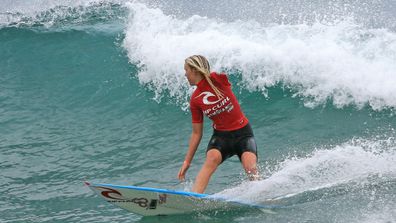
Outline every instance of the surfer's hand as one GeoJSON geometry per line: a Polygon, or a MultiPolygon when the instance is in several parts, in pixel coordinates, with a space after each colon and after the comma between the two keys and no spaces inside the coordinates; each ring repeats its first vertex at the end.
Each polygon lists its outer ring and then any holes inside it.
{"type": "Polygon", "coordinates": [[[185,179],[185,175],[190,165],[190,163],[186,161],[184,161],[181,168],[180,169],[178,174],[178,178],[180,181],[184,181],[185,179]]]}

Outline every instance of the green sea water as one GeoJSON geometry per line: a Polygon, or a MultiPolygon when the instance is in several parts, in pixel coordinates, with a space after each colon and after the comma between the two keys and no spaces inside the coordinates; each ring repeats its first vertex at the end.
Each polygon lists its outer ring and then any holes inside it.
{"type": "Polygon", "coordinates": [[[396,119],[394,109],[396,105],[396,70],[393,59],[396,59],[396,37],[393,31],[345,24],[323,27],[319,25],[261,25],[247,21],[227,22],[210,18],[182,16],[177,18],[143,4],[133,3],[93,3],[87,6],[55,6],[32,17],[19,13],[1,12],[0,41],[0,222],[315,222],[396,222],[396,119]],[[220,211],[208,214],[198,213],[190,215],[142,218],[105,202],[86,187],[84,181],[163,188],[188,191],[205,158],[206,145],[211,135],[211,122],[206,118],[203,138],[184,183],[177,181],[177,174],[186,154],[191,128],[191,116],[186,105],[191,91],[184,76],[183,57],[193,52],[206,53],[212,62],[215,69],[227,71],[238,99],[253,128],[258,146],[259,164],[263,181],[248,182],[237,158],[233,157],[221,165],[210,182],[207,192],[258,204],[268,199],[277,199],[286,207],[270,213],[220,211]],[[208,30],[195,30],[190,24],[208,25],[208,30]],[[212,36],[220,35],[216,26],[229,35],[219,40],[212,36]],[[345,35],[346,30],[359,34],[359,37],[345,35]],[[205,38],[210,38],[209,45],[199,45],[205,38]],[[324,32],[328,38],[323,42],[318,40],[324,32]],[[249,36],[246,30],[255,30],[254,38],[249,36]]]}

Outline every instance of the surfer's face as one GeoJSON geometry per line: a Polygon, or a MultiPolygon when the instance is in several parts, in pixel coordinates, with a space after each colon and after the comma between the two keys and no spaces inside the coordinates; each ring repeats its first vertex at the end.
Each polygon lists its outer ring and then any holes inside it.
{"type": "Polygon", "coordinates": [[[196,85],[197,81],[197,78],[199,74],[196,70],[191,68],[189,65],[185,64],[184,63],[185,75],[189,82],[191,86],[196,85]]]}

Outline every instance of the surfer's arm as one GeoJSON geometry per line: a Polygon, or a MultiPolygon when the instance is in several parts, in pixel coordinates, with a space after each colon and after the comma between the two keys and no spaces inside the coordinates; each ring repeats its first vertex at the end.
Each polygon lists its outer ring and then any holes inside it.
{"type": "Polygon", "coordinates": [[[192,133],[190,138],[189,147],[188,151],[186,155],[185,160],[187,163],[191,163],[191,162],[198,147],[203,134],[203,123],[192,123],[192,133]]]}
{"type": "Polygon", "coordinates": [[[181,168],[179,172],[178,177],[180,180],[184,180],[185,176],[185,174],[187,171],[193,158],[201,140],[203,133],[203,123],[192,123],[192,132],[189,143],[189,148],[185,157],[185,159],[181,168]]]}

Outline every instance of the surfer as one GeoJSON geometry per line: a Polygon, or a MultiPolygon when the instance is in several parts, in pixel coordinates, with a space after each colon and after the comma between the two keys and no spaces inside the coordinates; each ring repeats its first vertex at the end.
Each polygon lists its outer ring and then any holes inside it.
{"type": "Polygon", "coordinates": [[[258,179],[257,163],[257,148],[252,129],[248,120],[242,111],[238,102],[232,90],[226,74],[219,74],[215,72],[210,73],[210,68],[208,60],[204,57],[200,55],[194,55],[185,59],[184,67],[186,74],[185,74],[191,86],[197,86],[190,99],[190,108],[192,116],[192,132],[189,143],[189,147],[183,163],[178,175],[179,180],[183,180],[201,140],[203,133],[203,114],[211,119],[213,123],[213,134],[208,144],[206,152],[206,160],[198,174],[192,189],[193,192],[200,193],[204,192],[212,175],[220,164],[228,158],[234,155],[238,155],[244,169],[248,176],[249,180],[254,180],[258,179]]]}

